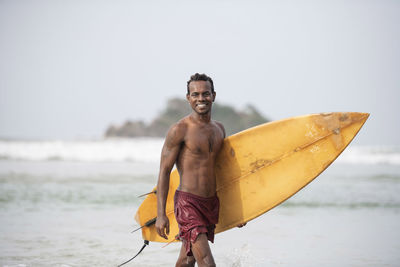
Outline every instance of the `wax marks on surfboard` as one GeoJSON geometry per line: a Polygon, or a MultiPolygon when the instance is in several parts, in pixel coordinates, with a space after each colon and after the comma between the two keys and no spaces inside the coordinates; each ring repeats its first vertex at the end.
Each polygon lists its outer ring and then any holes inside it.
{"type": "MultiPolygon", "coordinates": [[[[250,167],[249,169],[251,173],[254,173],[259,169],[272,164],[273,160],[255,158],[249,165],[250,167]]],[[[235,157],[235,150],[232,148],[230,148],[230,155],[233,157],[235,157]]],[[[243,155],[244,158],[252,157],[253,155],[252,153],[248,153],[243,155]]]]}
{"type": "MultiPolygon", "coordinates": [[[[342,150],[346,143],[341,133],[343,129],[355,123],[365,122],[369,115],[370,114],[365,113],[347,112],[333,112],[331,113],[323,113],[317,114],[311,117],[311,121],[308,123],[306,123],[306,130],[304,136],[306,137],[315,139],[315,141],[323,137],[328,136],[337,150],[342,150]]],[[[315,144],[310,148],[310,152],[314,153],[319,151],[319,148],[317,144],[315,144]]]]}
{"type": "Polygon", "coordinates": [[[272,160],[264,159],[257,159],[251,163],[250,166],[250,171],[251,173],[255,173],[257,170],[270,165],[274,162],[272,160]]]}
{"type": "Polygon", "coordinates": [[[235,151],[231,146],[230,151],[230,153],[231,157],[235,157],[235,151]]]}
{"type": "MultiPolygon", "coordinates": [[[[273,129],[280,132],[278,136],[271,135],[271,136],[262,140],[258,138],[258,134],[255,130],[251,136],[246,136],[249,140],[246,146],[251,146],[255,148],[244,153],[248,147],[244,148],[236,140],[243,137],[239,135],[234,139],[225,139],[223,149],[221,152],[221,157],[224,161],[217,161],[217,171],[221,170],[224,164],[228,164],[232,166],[229,170],[225,170],[225,174],[236,168],[238,172],[235,172],[236,176],[229,176],[228,184],[236,181],[236,180],[256,172],[265,167],[272,165],[281,160],[290,156],[294,153],[306,150],[317,157],[317,155],[324,154],[327,147],[323,145],[327,142],[331,143],[336,151],[342,151],[349,142],[345,137],[342,131],[346,131],[345,128],[350,127],[360,128],[367,118],[369,114],[365,113],[343,112],[344,113],[337,112],[333,113],[323,113],[306,116],[291,118],[285,123],[273,129]],[[301,140],[306,137],[302,142],[294,142],[292,147],[289,145],[286,150],[281,150],[281,147],[276,147],[276,142],[275,137],[280,138],[295,129],[299,134],[293,139],[301,140]],[[280,151],[272,156],[268,157],[271,153],[261,152],[257,149],[261,146],[260,142],[269,143],[268,148],[272,151],[280,151]],[[297,121],[295,128],[291,127],[286,127],[290,121],[297,121]],[[234,164],[238,157],[242,160],[240,164],[234,164]]],[[[268,124],[256,127],[260,130],[268,124]]],[[[326,165],[331,164],[328,161],[326,165]]]]}
{"type": "Polygon", "coordinates": [[[324,132],[328,131],[328,134],[330,134],[330,138],[334,145],[337,150],[341,150],[343,148],[344,144],[343,138],[341,134],[341,129],[349,125],[353,122],[351,118],[348,113],[322,113],[314,118],[314,124],[318,127],[324,132]]]}

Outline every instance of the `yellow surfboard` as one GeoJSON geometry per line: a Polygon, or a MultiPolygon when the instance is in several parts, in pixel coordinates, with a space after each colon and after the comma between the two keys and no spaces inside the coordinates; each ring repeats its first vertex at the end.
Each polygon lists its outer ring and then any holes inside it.
{"type": "MultiPolygon", "coordinates": [[[[353,139],[367,119],[370,114],[353,112],[343,113],[336,112],[308,115],[290,118],[260,125],[243,131],[226,138],[216,163],[217,193],[220,200],[220,207],[219,222],[216,227],[216,233],[222,232],[259,216],[278,205],[293,195],[313,180],[332,163],[353,139]]],[[[160,242],[172,242],[178,233],[178,227],[174,214],[173,196],[179,184],[179,175],[176,169],[170,175],[169,193],[167,199],[166,212],[170,222],[170,232],[168,241],[157,235],[154,223],[157,211],[156,189],[144,199],[135,216],[136,221],[142,226],[142,235],[144,240],[160,242]]]]}

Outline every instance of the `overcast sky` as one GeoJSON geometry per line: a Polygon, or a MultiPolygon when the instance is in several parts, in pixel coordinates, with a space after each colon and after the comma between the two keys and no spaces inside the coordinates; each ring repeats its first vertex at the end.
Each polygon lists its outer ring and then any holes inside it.
{"type": "Polygon", "coordinates": [[[371,116],[357,138],[357,143],[367,145],[400,145],[400,1],[257,1],[253,0],[165,1],[61,1],[57,0],[37,1],[0,0],[0,138],[35,139],[67,139],[101,137],[109,124],[122,124],[126,119],[151,121],[165,106],[166,100],[172,97],[185,97],[186,81],[195,72],[206,73],[214,79],[218,102],[242,108],[249,103],[254,104],[267,117],[274,120],[311,113],[334,111],[349,111],[370,112],[371,116]]]}

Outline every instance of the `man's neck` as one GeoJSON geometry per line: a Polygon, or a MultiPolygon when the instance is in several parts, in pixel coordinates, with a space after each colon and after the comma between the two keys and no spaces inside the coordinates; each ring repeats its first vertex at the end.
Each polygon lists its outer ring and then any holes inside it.
{"type": "Polygon", "coordinates": [[[203,123],[209,123],[211,119],[211,112],[204,114],[199,114],[195,112],[192,112],[191,116],[193,119],[193,120],[203,123]]]}

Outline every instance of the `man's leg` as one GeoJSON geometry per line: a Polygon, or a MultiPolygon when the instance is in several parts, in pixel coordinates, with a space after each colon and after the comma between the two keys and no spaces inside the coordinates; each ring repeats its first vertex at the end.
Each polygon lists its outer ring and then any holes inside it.
{"type": "Polygon", "coordinates": [[[195,260],[196,260],[199,267],[208,266],[216,266],[211,251],[206,234],[202,233],[203,234],[199,234],[196,240],[192,245],[192,250],[195,260]]]}
{"type": "Polygon", "coordinates": [[[187,242],[183,240],[179,256],[175,266],[178,267],[194,267],[196,262],[194,257],[192,256],[188,256],[186,255],[185,242],[187,242]]]}

